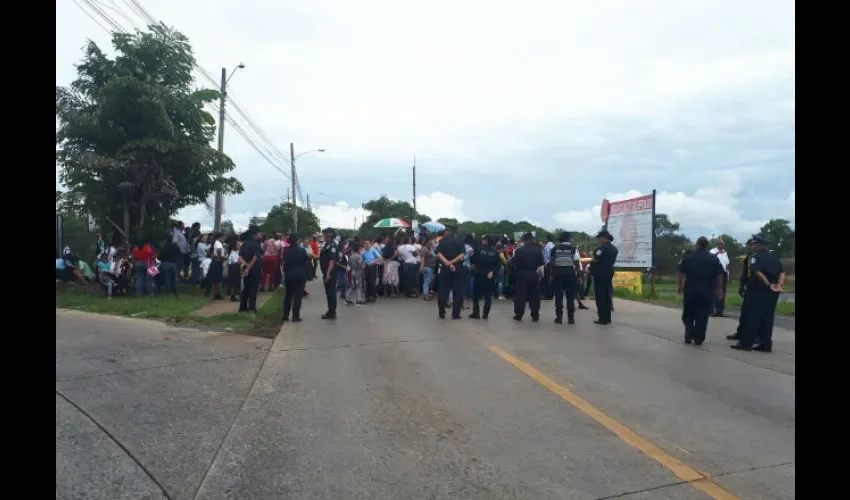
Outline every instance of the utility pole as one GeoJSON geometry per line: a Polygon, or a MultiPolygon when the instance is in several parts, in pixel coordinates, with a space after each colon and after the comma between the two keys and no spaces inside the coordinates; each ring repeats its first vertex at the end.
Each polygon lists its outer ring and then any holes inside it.
{"type": "Polygon", "coordinates": [[[296,186],[296,173],[294,149],[294,143],[290,142],[291,181],[292,199],[291,197],[293,216],[293,232],[297,233],[298,229],[297,195],[296,186]]]}
{"type": "MultiPolygon", "coordinates": [[[[226,74],[226,68],[222,68],[221,73],[220,102],[220,111],[218,133],[218,152],[223,153],[224,130],[225,120],[226,86],[227,81],[226,74]]],[[[221,229],[221,225],[223,213],[223,192],[217,191],[215,198],[214,231],[218,233],[221,229]]]]}
{"type": "Polygon", "coordinates": [[[308,193],[306,196],[306,201],[307,207],[306,207],[308,211],[312,212],[312,207],[310,201],[310,197],[308,193]]]}
{"type": "Polygon", "coordinates": [[[290,203],[290,190],[291,189],[287,188],[286,203],[290,203]]]}
{"type": "Polygon", "coordinates": [[[413,204],[414,212],[419,213],[417,212],[416,189],[416,174],[415,153],[413,156],[413,170],[412,168],[413,176],[413,204]]]}

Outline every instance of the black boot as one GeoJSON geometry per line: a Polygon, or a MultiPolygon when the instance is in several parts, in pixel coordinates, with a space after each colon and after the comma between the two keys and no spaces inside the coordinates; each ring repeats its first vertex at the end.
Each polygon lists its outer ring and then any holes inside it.
{"type": "Polygon", "coordinates": [[[563,320],[562,316],[556,316],[555,320],[554,318],[554,323],[557,324],[562,324],[563,322],[563,320]]]}
{"type": "Polygon", "coordinates": [[[337,319],[336,313],[328,311],[321,316],[322,319],[331,320],[337,319]]]}

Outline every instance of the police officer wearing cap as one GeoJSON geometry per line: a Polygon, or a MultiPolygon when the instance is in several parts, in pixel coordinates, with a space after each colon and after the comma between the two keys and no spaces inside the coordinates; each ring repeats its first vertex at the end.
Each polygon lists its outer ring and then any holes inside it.
{"type": "Polygon", "coordinates": [[[340,253],[338,243],[336,239],[336,230],[332,228],[325,228],[322,232],[324,237],[324,241],[320,250],[319,261],[326,296],[328,311],[320,317],[331,320],[337,318],[336,311],[337,305],[336,286],[337,280],[335,268],[336,264],[340,259],[340,253]]]}
{"type": "Polygon", "coordinates": [[[539,317],[541,294],[539,268],[544,265],[543,248],[533,243],[534,238],[531,233],[525,233],[522,238],[522,247],[516,249],[511,264],[514,271],[514,320],[522,321],[527,301],[533,322],[539,322],[539,317]]]}
{"type": "Polygon", "coordinates": [[[598,319],[593,322],[600,325],[607,325],[611,323],[611,313],[613,309],[613,285],[614,267],[618,253],[618,249],[612,245],[613,237],[607,230],[603,229],[596,235],[599,245],[594,252],[591,268],[593,275],[595,299],[597,307],[598,319]]]}
{"type": "Polygon", "coordinates": [[[496,291],[495,277],[502,266],[500,254],[490,245],[490,239],[487,235],[483,235],[478,246],[471,257],[471,271],[473,275],[473,310],[469,317],[475,319],[487,319],[491,308],[493,295],[496,291]],[[479,313],[479,300],[484,297],[483,315],[479,313]]]}
{"type": "Polygon", "coordinates": [[[452,319],[461,319],[465,278],[463,263],[465,252],[464,243],[455,237],[456,226],[445,225],[444,236],[440,241],[435,252],[440,265],[438,277],[439,286],[437,303],[439,318],[445,318],[445,309],[450,291],[454,298],[452,306],[452,319]]]}
{"type": "Polygon", "coordinates": [[[746,246],[748,250],[744,257],[742,272],[740,279],[740,284],[738,293],[743,299],[741,308],[739,314],[738,325],[735,334],[727,335],[727,340],[740,340],[742,326],[747,312],[748,311],[746,294],[747,290],[747,285],[750,280],[750,274],[749,265],[750,259],[753,255],[751,248],[753,239],[751,238],[746,241],[746,246]]]}
{"type": "Polygon", "coordinates": [[[717,256],[708,251],[709,240],[702,236],[697,239],[695,249],[685,254],[677,266],[677,293],[683,296],[683,305],[682,320],[685,326],[685,343],[699,346],[704,343],[711,307],[715,298],[720,299],[723,295],[723,279],[725,275],[725,271],[717,256]]]}
{"type": "Polygon", "coordinates": [[[566,295],[568,324],[574,324],[575,303],[578,290],[578,277],[580,273],[580,255],[575,247],[570,241],[570,233],[565,231],[560,234],[558,243],[554,245],[550,251],[549,262],[547,268],[547,272],[555,300],[555,324],[563,324],[563,308],[564,295],[566,295]]]}
{"type": "Polygon", "coordinates": [[[742,318],[739,342],[731,347],[738,350],[772,352],[772,332],[776,307],[786,277],[780,258],[768,249],[768,242],[762,235],[752,235],[752,247],[753,253],[749,258],[749,274],[745,299],[748,311],[742,318]]]}

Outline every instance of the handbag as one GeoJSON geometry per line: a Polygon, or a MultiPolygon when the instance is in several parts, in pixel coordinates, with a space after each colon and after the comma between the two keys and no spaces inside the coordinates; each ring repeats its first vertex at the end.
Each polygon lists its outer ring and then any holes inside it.
{"type": "Polygon", "coordinates": [[[155,277],[160,273],[159,268],[155,266],[151,260],[149,260],[148,263],[147,271],[147,275],[151,277],[155,277]]]}

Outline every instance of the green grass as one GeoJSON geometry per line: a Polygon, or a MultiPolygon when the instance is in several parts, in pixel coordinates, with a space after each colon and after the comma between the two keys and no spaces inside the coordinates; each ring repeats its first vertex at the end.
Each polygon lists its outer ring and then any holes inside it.
{"type": "MultiPolygon", "coordinates": [[[[615,289],[614,293],[615,297],[632,300],[681,305],[684,299],[676,293],[676,287],[675,282],[672,284],[664,283],[660,284],[656,284],[655,289],[656,294],[654,298],[650,296],[650,290],[648,286],[644,284],[643,293],[639,295],[624,289],[615,289]]],[[[730,308],[740,308],[742,304],[743,300],[737,293],[736,289],[729,287],[726,299],[726,306],[730,308]]],[[[789,301],[787,302],[779,302],[777,306],[777,314],[789,316],[795,316],[795,302],[789,301]]]]}
{"type": "Polygon", "coordinates": [[[101,314],[160,320],[178,324],[198,324],[220,329],[231,329],[235,331],[258,330],[269,330],[279,324],[282,306],[283,287],[275,292],[260,308],[256,314],[234,313],[227,313],[209,317],[198,316],[193,314],[210,302],[199,287],[190,285],[179,285],[177,298],[168,294],[156,294],[152,297],[137,297],[133,295],[126,297],[115,297],[109,301],[97,286],[90,290],[75,286],[61,286],[56,288],[56,308],[69,309],[101,314]]]}

